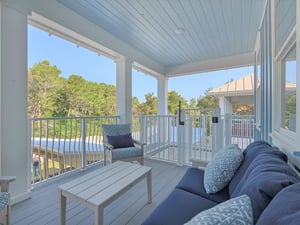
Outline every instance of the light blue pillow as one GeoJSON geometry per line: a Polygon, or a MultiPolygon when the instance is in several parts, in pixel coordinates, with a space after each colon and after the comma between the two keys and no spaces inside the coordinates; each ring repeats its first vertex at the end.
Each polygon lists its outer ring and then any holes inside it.
{"type": "Polygon", "coordinates": [[[246,195],[242,195],[231,199],[219,204],[214,207],[201,212],[194,217],[183,225],[253,225],[252,209],[250,197],[246,195]]]}
{"type": "Polygon", "coordinates": [[[204,176],[204,187],[207,193],[215,193],[223,189],[227,185],[234,175],[237,169],[243,161],[244,157],[242,152],[238,145],[233,144],[219,150],[214,156],[205,169],[204,176]]]}

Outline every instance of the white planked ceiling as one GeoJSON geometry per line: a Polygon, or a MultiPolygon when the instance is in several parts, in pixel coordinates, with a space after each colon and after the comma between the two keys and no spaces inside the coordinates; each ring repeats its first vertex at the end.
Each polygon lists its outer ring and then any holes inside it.
{"type": "Polygon", "coordinates": [[[230,57],[253,52],[265,5],[265,0],[56,0],[61,4],[102,28],[113,35],[132,46],[159,63],[166,68],[206,61],[214,59],[230,57]],[[184,32],[180,35],[175,32],[179,28],[183,28],[184,32]]]}

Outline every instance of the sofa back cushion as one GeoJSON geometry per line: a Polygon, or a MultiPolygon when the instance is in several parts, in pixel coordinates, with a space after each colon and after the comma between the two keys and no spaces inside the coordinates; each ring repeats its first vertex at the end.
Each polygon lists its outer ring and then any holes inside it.
{"type": "Polygon", "coordinates": [[[244,160],[243,162],[237,170],[231,180],[229,184],[229,191],[231,194],[242,181],[244,175],[245,176],[247,170],[252,161],[256,159],[255,158],[261,154],[266,153],[274,154],[275,150],[267,142],[261,141],[255,141],[248,145],[246,149],[245,149],[243,153],[244,155],[244,160]]]}
{"type": "Polygon", "coordinates": [[[280,154],[276,154],[262,153],[252,161],[245,172],[245,173],[240,182],[236,187],[230,194],[231,198],[239,196],[245,194],[249,196],[251,200],[253,211],[254,222],[256,222],[262,212],[266,207],[274,196],[281,190],[287,186],[299,182],[300,180],[296,173],[294,171],[280,156],[280,154]]]}
{"type": "Polygon", "coordinates": [[[282,190],[275,196],[267,207],[263,212],[258,220],[256,225],[261,225],[270,224],[274,225],[291,224],[299,224],[300,212],[300,194],[299,196],[300,190],[300,183],[296,183],[287,187],[282,190]]]}

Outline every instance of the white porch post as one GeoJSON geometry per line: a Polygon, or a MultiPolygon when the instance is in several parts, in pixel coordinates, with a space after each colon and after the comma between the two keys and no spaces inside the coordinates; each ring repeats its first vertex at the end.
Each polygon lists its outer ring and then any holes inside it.
{"type": "Polygon", "coordinates": [[[1,33],[1,45],[0,43],[1,57],[0,63],[1,73],[0,87],[1,91],[0,104],[1,109],[0,120],[1,127],[0,142],[1,168],[1,175],[11,175],[16,176],[16,180],[11,184],[12,198],[12,203],[17,202],[30,197],[30,179],[30,154],[28,146],[27,102],[27,15],[19,11],[0,3],[1,12],[0,15],[1,21],[0,25],[1,33]]]}
{"type": "Polygon", "coordinates": [[[117,93],[117,115],[120,115],[121,119],[120,123],[131,123],[132,119],[132,61],[127,58],[122,58],[116,61],[117,67],[116,72],[117,77],[116,81],[117,93]]]}
{"type": "Polygon", "coordinates": [[[229,114],[233,114],[231,113],[233,112],[232,105],[225,96],[220,96],[219,99],[219,106],[221,111],[220,114],[222,115],[229,114]]]}
{"type": "Polygon", "coordinates": [[[168,79],[166,78],[159,78],[157,79],[158,83],[158,115],[168,115],[168,79]]]}

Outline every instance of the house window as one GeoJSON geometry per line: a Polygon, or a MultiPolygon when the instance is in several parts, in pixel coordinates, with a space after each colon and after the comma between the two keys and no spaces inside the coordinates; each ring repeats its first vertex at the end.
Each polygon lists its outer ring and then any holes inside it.
{"type": "Polygon", "coordinates": [[[287,129],[291,131],[296,132],[296,76],[296,44],[294,44],[290,51],[285,56],[282,61],[282,78],[281,82],[282,86],[281,96],[281,127],[285,129],[287,129]]]}

